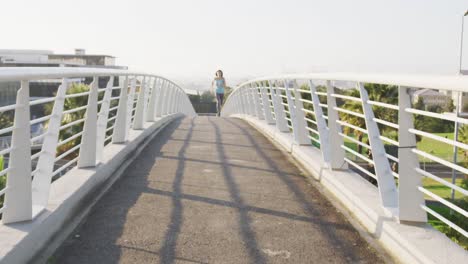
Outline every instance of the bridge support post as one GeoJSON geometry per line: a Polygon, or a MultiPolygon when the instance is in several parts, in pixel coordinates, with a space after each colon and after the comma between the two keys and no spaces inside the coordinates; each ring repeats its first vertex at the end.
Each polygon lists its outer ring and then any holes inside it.
{"type": "Polygon", "coordinates": [[[172,92],[171,85],[169,82],[168,85],[165,87],[166,89],[165,95],[166,99],[164,101],[164,107],[163,111],[164,115],[168,115],[170,112],[170,108],[172,92]]]}
{"type": "Polygon", "coordinates": [[[29,104],[30,98],[29,81],[21,81],[21,88],[18,90],[17,95],[14,118],[12,139],[9,166],[6,182],[5,201],[4,210],[1,221],[5,224],[23,221],[31,220],[33,215],[32,203],[31,160],[30,114],[30,108],[29,104]]]}
{"type": "Polygon", "coordinates": [[[146,119],[147,107],[147,83],[150,81],[147,81],[147,77],[143,77],[143,79],[140,85],[140,91],[138,97],[135,116],[133,125],[133,129],[136,130],[140,130],[144,129],[144,123],[146,119]]]}
{"type": "Polygon", "coordinates": [[[307,128],[307,123],[305,119],[305,115],[303,110],[303,106],[302,97],[299,91],[299,88],[296,80],[293,80],[292,85],[293,83],[294,98],[296,99],[294,100],[295,106],[295,121],[296,127],[294,127],[294,130],[298,132],[295,135],[296,142],[300,145],[311,145],[311,141],[309,137],[308,138],[309,132],[306,128],[307,128]]]}
{"type": "Polygon", "coordinates": [[[422,176],[415,170],[420,168],[418,156],[411,149],[416,147],[416,136],[408,131],[414,129],[413,116],[411,113],[406,112],[406,109],[411,108],[411,101],[408,88],[404,87],[399,87],[399,128],[398,132],[399,146],[398,152],[399,166],[398,170],[399,174],[399,183],[398,187],[399,203],[399,221],[427,223],[427,213],[420,207],[425,204],[423,193],[418,190],[418,186],[422,186],[422,176]]]}
{"type": "Polygon", "coordinates": [[[155,78],[153,78],[153,80],[150,91],[151,93],[150,100],[149,98],[149,103],[146,116],[146,121],[149,122],[153,122],[155,121],[156,111],[156,106],[158,90],[158,86],[157,83],[159,79],[155,78]]]}
{"type": "Polygon", "coordinates": [[[136,76],[133,76],[132,80],[131,78],[130,91],[129,89],[128,103],[127,116],[128,114],[127,121],[127,131],[129,131],[132,126],[132,118],[134,118],[133,114],[135,102],[136,80],[136,76]]]}
{"type": "Polygon", "coordinates": [[[168,114],[173,114],[174,112],[175,99],[177,90],[176,89],[174,84],[171,84],[171,93],[170,102],[168,106],[168,114]]]}
{"type": "Polygon", "coordinates": [[[260,103],[258,91],[256,84],[251,84],[250,87],[250,91],[252,95],[252,99],[255,106],[255,110],[256,116],[258,119],[263,120],[264,118],[264,117],[260,103]]]}
{"type": "Polygon", "coordinates": [[[242,89],[241,92],[242,95],[246,103],[246,112],[245,114],[252,116],[254,116],[253,106],[247,88],[243,87],[239,88],[242,89]]]}
{"type": "Polygon", "coordinates": [[[367,92],[362,83],[357,83],[360,92],[365,120],[368,133],[369,141],[372,153],[372,157],[374,164],[375,172],[377,179],[379,192],[382,204],[383,207],[388,209],[392,212],[398,208],[398,198],[395,181],[394,180],[391,169],[382,140],[380,138],[380,133],[377,124],[374,120],[374,115],[372,107],[368,102],[369,98],[367,92]]]}
{"type": "Polygon", "coordinates": [[[103,157],[105,140],[106,136],[106,132],[108,120],[110,103],[110,98],[111,98],[114,80],[114,76],[110,76],[110,78],[107,84],[100,110],[97,123],[97,139],[96,144],[97,148],[96,152],[97,152],[96,156],[99,161],[102,161],[103,157]]]}
{"type": "Polygon", "coordinates": [[[53,107],[46,134],[43,141],[41,153],[38,160],[36,171],[32,184],[32,194],[33,208],[37,208],[39,210],[46,207],[49,199],[50,187],[51,186],[56,154],[56,150],[58,145],[60,129],[66,93],[69,87],[69,83],[67,79],[63,79],[61,84],[58,88],[53,107]]]}
{"type": "Polygon", "coordinates": [[[166,81],[162,79],[159,86],[157,99],[156,108],[156,116],[159,117],[163,116],[163,111],[164,97],[166,81]]]}
{"type": "Polygon", "coordinates": [[[238,99],[240,103],[240,107],[241,107],[238,112],[239,113],[245,114],[247,113],[246,108],[247,108],[246,103],[244,100],[244,98],[241,90],[240,90],[235,93],[237,94],[235,94],[238,99]]]}
{"type": "Polygon", "coordinates": [[[122,86],[120,90],[119,102],[117,111],[117,115],[112,139],[113,143],[123,143],[127,141],[128,131],[127,127],[128,119],[127,121],[128,115],[128,76],[124,76],[123,78],[122,86]]]}
{"type": "Polygon", "coordinates": [[[86,111],[82,137],[79,155],[78,164],[78,168],[92,167],[96,166],[97,159],[96,155],[97,149],[96,141],[97,143],[97,135],[98,95],[98,77],[95,76],[92,83],[90,85],[90,92],[88,98],[88,102],[86,111]]]}
{"type": "Polygon", "coordinates": [[[326,83],[327,89],[327,98],[328,120],[329,135],[330,157],[330,169],[335,170],[347,170],[348,166],[344,159],[345,157],[345,151],[340,147],[344,144],[343,139],[340,135],[341,131],[342,133],[341,125],[337,122],[339,119],[338,113],[336,109],[336,98],[332,96],[334,93],[334,88],[331,81],[328,80],[326,83]]]}
{"type": "Polygon", "coordinates": [[[272,97],[274,110],[275,114],[276,126],[280,132],[290,132],[290,130],[288,126],[287,125],[286,115],[285,114],[284,107],[282,103],[281,91],[277,88],[277,84],[274,86],[272,82],[270,80],[270,89],[272,97]]]}
{"type": "Polygon", "coordinates": [[[315,120],[317,123],[317,129],[319,133],[320,148],[324,162],[328,165],[330,161],[330,150],[329,137],[329,133],[326,122],[323,116],[323,111],[320,105],[320,101],[318,96],[316,87],[312,80],[309,80],[310,91],[313,104],[313,109],[315,116],[315,120]]]}
{"type": "Polygon", "coordinates": [[[270,105],[271,105],[267,94],[266,91],[267,88],[264,82],[260,82],[260,91],[262,99],[263,105],[263,109],[265,117],[266,122],[269,124],[275,124],[275,122],[272,116],[271,109],[270,105]]]}
{"type": "Polygon", "coordinates": [[[304,114],[302,110],[302,103],[300,100],[301,97],[296,88],[297,84],[296,81],[293,81],[293,88],[295,99],[292,98],[291,89],[288,80],[284,80],[285,87],[287,100],[288,104],[293,131],[294,140],[297,144],[302,145],[310,145],[310,140],[307,136],[307,131],[305,128],[306,124],[305,123],[304,114]]]}

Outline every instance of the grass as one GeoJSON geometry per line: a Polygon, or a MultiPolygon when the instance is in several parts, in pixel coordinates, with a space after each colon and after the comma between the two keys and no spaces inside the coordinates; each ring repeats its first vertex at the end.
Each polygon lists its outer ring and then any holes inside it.
{"type": "MultiPolygon", "coordinates": [[[[423,136],[421,141],[417,143],[417,148],[425,152],[449,161],[453,161],[453,146],[450,145],[436,140],[424,137],[423,136]]],[[[435,135],[448,138],[453,140],[453,133],[435,133],[435,135]]]]}
{"type": "MultiPolygon", "coordinates": [[[[448,187],[432,179],[424,177],[423,180],[423,187],[429,191],[445,199],[451,199],[451,188],[448,187]]],[[[459,192],[455,191],[455,199],[461,199],[465,196],[459,192]]],[[[457,178],[455,183],[458,187],[462,185],[462,180],[459,176],[459,178],[457,178]]],[[[429,200],[433,200],[431,197],[427,196],[426,199],[429,200]]]]}
{"type": "MultiPolygon", "coordinates": [[[[421,141],[416,144],[418,149],[448,161],[453,161],[453,146],[439,141],[424,137],[423,136],[421,141]]],[[[344,139],[344,144],[353,150],[357,151],[357,144],[345,138],[344,139]]],[[[436,133],[434,134],[442,137],[446,137],[449,139],[453,139],[453,133],[436,133]]],[[[367,142],[367,136],[363,136],[362,142],[367,142]]],[[[420,156],[420,161],[423,162],[424,158],[420,156]]],[[[352,135],[354,134],[349,134],[350,137],[357,138],[352,135]]],[[[431,161],[426,159],[426,163],[431,161]]],[[[384,142],[385,145],[388,145],[388,143],[384,142]]]]}
{"type": "MultiPolygon", "coordinates": [[[[432,226],[439,231],[443,233],[447,236],[453,241],[460,245],[460,246],[466,250],[468,250],[468,239],[453,229],[448,226],[440,220],[429,214],[428,215],[428,223],[432,226]]],[[[445,206],[436,204],[432,204],[427,206],[447,219],[451,221],[460,227],[466,230],[468,227],[468,223],[463,216],[455,213],[451,214],[449,208],[445,206]]],[[[463,200],[459,199],[458,205],[466,210],[467,204],[467,200],[463,200]]]]}

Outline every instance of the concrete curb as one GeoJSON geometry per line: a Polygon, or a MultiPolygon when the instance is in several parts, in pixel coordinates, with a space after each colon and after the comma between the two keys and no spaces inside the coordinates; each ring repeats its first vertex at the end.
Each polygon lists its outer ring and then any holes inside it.
{"type": "Polygon", "coordinates": [[[468,253],[444,235],[429,225],[415,226],[399,224],[397,220],[387,215],[379,204],[380,199],[377,188],[355,173],[348,171],[331,171],[324,167],[321,153],[317,148],[310,146],[301,146],[294,144],[291,133],[283,133],[278,131],[275,125],[269,125],[265,122],[246,115],[232,115],[235,117],[244,120],[273,141],[277,143],[292,155],[312,177],[327,189],[343,206],[349,210],[354,221],[358,221],[373,237],[377,239],[388,252],[396,259],[404,263],[466,263],[468,259],[468,253]]]}
{"type": "Polygon", "coordinates": [[[6,263],[10,264],[31,262],[38,263],[46,262],[48,258],[86,216],[95,203],[112,185],[122,174],[127,166],[134,160],[137,155],[159,131],[174,120],[182,116],[182,114],[175,114],[157,119],[154,123],[145,123],[144,130],[131,130],[128,142],[124,144],[112,144],[105,148],[103,162],[94,168],[84,169],[74,168],[68,172],[66,176],[59,179],[52,184],[50,195],[49,204],[46,210],[32,221],[7,225],[0,225],[0,263],[6,263]]]}

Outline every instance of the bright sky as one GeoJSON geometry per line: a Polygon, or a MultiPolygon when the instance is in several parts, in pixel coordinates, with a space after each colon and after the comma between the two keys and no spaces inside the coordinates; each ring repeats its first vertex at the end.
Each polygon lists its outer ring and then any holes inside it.
{"type": "MultiPolygon", "coordinates": [[[[461,17],[468,8],[468,0],[231,0],[227,1],[203,0],[39,0],[5,0],[1,2],[0,29],[0,49],[42,49],[71,53],[74,48],[85,48],[88,53],[108,54],[118,57],[118,64],[127,65],[132,69],[160,74],[185,82],[208,82],[218,68],[222,68],[228,78],[237,79],[265,75],[300,72],[368,72],[454,74],[458,72],[461,25],[461,17]]],[[[464,64],[468,69],[468,17],[466,17],[465,59],[464,64]]]]}

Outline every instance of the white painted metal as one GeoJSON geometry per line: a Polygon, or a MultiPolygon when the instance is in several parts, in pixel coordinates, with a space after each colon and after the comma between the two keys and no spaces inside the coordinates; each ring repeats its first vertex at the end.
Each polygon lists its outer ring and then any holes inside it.
{"type": "Polygon", "coordinates": [[[116,143],[125,143],[128,137],[132,116],[134,110],[139,113],[135,116],[137,127],[139,122],[148,120],[139,118],[152,111],[150,110],[142,111],[150,105],[154,114],[157,100],[161,92],[156,83],[150,88],[151,80],[169,83],[168,90],[174,90],[173,97],[166,101],[167,109],[173,113],[180,112],[194,117],[195,112],[183,90],[174,83],[162,77],[126,71],[114,70],[87,69],[25,68],[19,69],[1,68],[0,73],[0,81],[12,80],[21,82],[21,89],[17,92],[17,104],[1,107],[0,111],[14,111],[14,125],[10,127],[0,130],[0,134],[12,133],[11,146],[0,151],[2,155],[9,154],[8,168],[0,172],[1,176],[7,176],[7,187],[0,192],[5,198],[5,204],[0,210],[3,224],[29,220],[39,213],[48,205],[49,193],[53,178],[64,173],[76,164],[79,168],[96,166],[98,160],[102,161],[105,141],[111,139],[116,143]],[[56,97],[30,101],[29,94],[29,80],[39,79],[47,79],[62,78],[62,85],[58,88],[56,97]],[[76,78],[83,80],[87,77],[93,77],[89,92],[66,95],[70,82],[69,78],[76,78]],[[31,120],[29,106],[53,103],[53,109],[50,115],[31,120]],[[65,99],[70,99],[88,96],[88,104],[64,111],[65,99]],[[82,130],[59,142],[59,135],[61,131],[67,130],[77,126],[84,122],[82,130]],[[60,124],[64,116],[86,110],[84,119],[72,120],[65,125],[60,124]],[[47,122],[47,130],[44,134],[31,136],[31,125],[47,122]],[[79,157],[73,157],[58,169],[54,170],[55,162],[63,159],[79,150],[79,157]],[[64,147],[81,136],[81,142],[65,150],[57,156],[57,147],[64,147]],[[42,142],[42,150],[31,156],[31,143],[42,142]],[[139,98],[135,101],[136,80],[146,78],[140,89],[139,98]],[[106,88],[99,89],[98,84],[99,77],[109,78],[106,88]],[[31,171],[31,159],[39,159],[35,171],[31,171]],[[110,102],[119,99],[119,106],[110,108],[110,102]],[[120,89],[120,96],[112,97],[113,90],[120,89]],[[113,87],[114,78],[120,78],[118,87],[113,87]],[[109,118],[109,113],[116,110],[116,116],[109,118]],[[112,120],[116,121],[109,129],[107,125],[112,120]],[[102,101],[98,102],[99,94],[103,95],[102,101]],[[138,108],[133,109],[136,101],[138,108]]]}
{"type": "Polygon", "coordinates": [[[374,114],[372,108],[368,103],[369,98],[367,92],[362,83],[357,84],[360,93],[365,120],[372,153],[372,158],[374,162],[375,174],[377,178],[379,186],[379,191],[382,204],[383,207],[389,209],[393,212],[398,208],[398,196],[395,182],[393,178],[392,172],[383,143],[380,137],[380,133],[377,124],[374,120],[374,114]]]}
{"type": "Polygon", "coordinates": [[[133,76],[131,80],[130,88],[128,97],[127,116],[128,114],[127,121],[127,129],[125,130],[129,131],[132,126],[133,122],[132,117],[133,119],[133,113],[135,109],[134,110],[135,101],[136,85],[137,81],[135,77],[133,76]]]}
{"type": "Polygon", "coordinates": [[[111,75],[107,84],[102,101],[101,106],[98,117],[97,126],[96,157],[98,161],[103,161],[104,146],[106,135],[107,125],[109,116],[110,100],[112,94],[114,79],[111,75]]]}
{"type": "Polygon", "coordinates": [[[90,86],[90,93],[88,97],[88,101],[87,108],[85,115],[85,120],[83,130],[83,134],[81,140],[81,144],[78,162],[78,168],[92,167],[96,166],[97,160],[96,154],[97,150],[96,141],[97,143],[97,135],[98,93],[98,77],[94,77],[93,81],[90,86]]]}
{"type": "Polygon", "coordinates": [[[282,99],[279,95],[281,94],[281,91],[277,89],[277,84],[275,85],[272,84],[272,81],[269,81],[272,94],[272,97],[275,115],[276,125],[279,131],[282,132],[290,132],[289,128],[287,125],[286,117],[284,109],[284,106],[280,103],[282,103],[282,99]]]}
{"type": "Polygon", "coordinates": [[[58,145],[61,122],[66,92],[70,84],[67,79],[63,79],[62,83],[58,88],[51,116],[42,146],[42,150],[38,160],[36,171],[32,184],[32,193],[33,205],[39,208],[45,208],[48,203],[49,196],[56,155],[56,150],[58,145]]]}
{"type": "Polygon", "coordinates": [[[292,87],[294,94],[294,100],[295,118],[293,124],[294,127],[293,132],[296,143],[300,145],[311,145],[311,142],[309,138],[309,133],[306,128],[307,124],[303,110],[304,106],[303,105],[302,98],[298,88],[299,88],[296,80],[292,80],[292,87]]]}
{"type": "Polygon", "coordinates": [[[127,141],[128,135],[128,125],[127,127],[128,121],[128,95],[129,79],[127,75],[121,78],[120,82],[122,82],[122,87],[120,91],[119,101],[117,113],[117,117],[115,122],[115,126],[113,134],[113,143],[123,143],[127,141]]]}
{"type": "Polygon", "coordinates": [[[159,96],[157,96],[156,111],[155,116],[157,117],[161,117],[162,115],[163,108],[162,106],[164,101],[162,100],[166,97],[164,97],[165,88],[166,81],[162,79],[161,79],[158,86],[158,90],[159,96]]]}
{"type": "Polygon", "coordinates": [[[264,118],[263,112],[262,109],[258,92],[257,84],[256,83],[252,83],[250,86],[250,91],[252,98],[253,101],[255,105],[255,112],[258,119],[263,120],[264,118]]]}
{"type": "Polygon", "coordinates": [[[275,122],[272,116],[270,104],[266,90],[267,89],[265,84],[263,83],[265,82],[260,82],[260,90],[263,106],[263,111],[265,119],[268,124],[275,124],[275,122]]]}
{"type": "Polygon", "coordinates": [[[31,154],[30,131],[30,112],[29,99],[30,101],[29,81],[21,81],[21,87],[17,94],[17,98],[14,119],[12,141],[12,149],[10,153],[9,169],[6,186],[4,209],[2,216],[2,221],[4,224],[22,221],[31,220],[33,216],[32,199],[32,195],[31,190],[32,186],[31,179],[31,154]]]}
{"type": "Polygon", "coordinates": [[[147,109],[146,120],[148,122],[155,122],[156,112],[157,96],[159,92],[158,89],[158,83],[159,79],[157,78],[153,78],[153,82],[151,84],[151,92],[150,90],[151,95],[149,100],[149,104],[147,109]]]}
{"type": "Polygon", "coordinates": [[[323,112],[320,106],[320,101],[318,95],[316,94],[317,90],[316,86],[311,79],[309,82],[311,97],[313,104],[313,110],[315,114],[316,125],[319,133],[320,147],[324,161],[327,165],[330,161],[330,149],[329,134],[326,121],[323,117],[323,112]]]}
{"type": "Polygon", "coordinates": [[[345,155],[345,151],[341,147],[344,143],[342,137],[338,136],[342,131],[341,126],[339,122],[339,118],[338,113],[335,109],[336,105],[336,98],[331,95],[335,94],[333,85],[331,81],[326,81],[327,95],[328,121],[329,135],[330,157],[330,168],[335,170],[336,169],[342,169],[340,170],[348,169],[347,163],[344,161],[345,155]]]}
{"type": "Polygon", "coordinates": [[[399,143],[398,156],[399,160],[405,162],[399,162],[399,191],[398,195],[399,201],[399,214],[398,216],[400,221],[419,222],[427,222],[427,215],[421,206],[425,204],[423,193],[416,191],[418,186],[422,186],[422,178],[420,174],[415,171],[419,168],[419,160],[416,154],[411,151],[411,149],[416,147],[416,136],[409,131],[414,128],[413,116],[404,110],[411,107],[411,100],[408,87],[399,86],[399,126],[398,135],[399,143]]]}
{"type": "Polygon", "coordinates": [[[138,100],[137,102],[135,116],[133,124],[133,129],[137,130],[141,130],[144,129],[144,123],[146,119],[147,109],[147,90],[148,82],[147,77],[143,77],[143,79],[141,82],[140,86],[140,90],[138,94],[138,100]]]}
{"type": "MultiPolygon", "coordinates": [[[[311,103],[314,107],[313,111],[304,109],[305,112],[314,116],[316,120],[304,119],[317,126],[317,130],[311,127],[305,126],[306,130],[319,135],[322,154],[325,160],[328,152],[330,169],[347,169],[348,163],[360,172],[378,180],[380,203],[383,207],[389,209],[402,222],[427,222],[427,212],[452,227],[463,235],[467,232],[441,215],[425,206],[424,195],[428,195],[442,204],[462,215],[468,215],[468,212],[460,208],[450,200],[445,199],[421,187],[421,175],[430,178],[439,183],[465,195],[468,191],[433,174],[419,168],[418,155],[448,168],[464,173],[468,173],[468,169],[462,166],[416,148],[415,134],[464,149],[468,148],[467,144],[435,135],[428,132],[413,129],[413,115],[421,115],[468,125],[468,119],[451,115],[430,112],[411,108],[411,104],[407,89],[402,87],[413,87],[445,90],[453,92],[468,92],[468,76],[419,76],[334,74],[296,74],[261,78],[244,82],[236,88],[228,99],[222,112],[223,117],[240,113],[252,116],[258,116],[258,105],[252,93],[252,85],[268,81],[271,84],[278,81],[284,82],[286,87],[270,87],[275,117],[274,120],[278,131],[288,119],[294,126],[284,125],[296,131],[297,121],[301,119],[296,117],[297,109],[301,108],[296,102],[311,103]],[[362,83],[375,83],[401,86],[399,93],[399,106],[370,100],[362,83]],[[296,79],[307,80],[311,85],[312,100],[293,99],[288,83],[296,79]],[[360,98],[352,97],[335,93],[331,81],[345,81],[358,83],[358,88],[361,94],[360,98]],[[399,121],[395,123],[374,117],[372,106],[380,107],[399,112],[399,121]],[[336,98],[361,102],[364,110],[364,114],[355,113],[337,106],[336,98]],[[361,142],[341,132],[342,125],[369,135],[370,145],[361,142]],[[343,144],[343,137],[372,151],[372,159],[353,150],[343,144]],[[366,128],[354,125],[346,119],[340,120],[338,112],[355,115],[366,120],[366,128]],[[400,142],[381,135],[377,124],[398,130],[400,142]],[[373,164],[376,174],[370,173],[369,170],[345,156],[345,150],[351,154],[373,164]],[[395,157],[385,152],[384,143],[399,147],[399,156],[395,157]],[[313,80],[327,81],[327,93],[317,92],[313,80]],[[391,172],[389,160],[398,163],[398,172],[391,172]],[[288,106],[290,118],[281,115],[283,106],[288,106]],[[320,104],[318,95],[327,97],[327,104],[320,104]],[[399,179],[399,192],[397,192],[394,177],[399,179]],[[323,114],[322,107],[327,107],[327,117],[323,114]],[[283,99],[287,99],[287,104],[283,103],[283,99]],[[279,94],[285,90],[286,95],[279,94]]],[[[295,95],[300,90],[296,88],[295,95]]],[[[263,122],[257,118],[256,122],[263,122]]],[[[245,117],[249,120],[256,120],[245,117]]]]}

